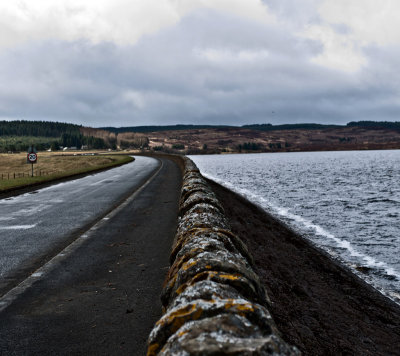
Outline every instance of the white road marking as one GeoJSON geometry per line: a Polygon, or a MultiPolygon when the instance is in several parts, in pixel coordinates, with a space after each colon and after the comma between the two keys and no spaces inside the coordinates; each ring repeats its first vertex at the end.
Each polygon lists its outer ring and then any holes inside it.
{"type": "Polygon", "coordinates": [[[23,225],[5,226],[0,226],[0,230],[24,230],[31,229],[37,226],[37,224],[32,224],[34,225],[23,225]]]}
{"type": "Polygon", "coordinates": [[[147,185],[156,177],[163,167],[162,160],[160,166],[146,181],[146,182],[116,208],[99,221],[79,237],[62,251],[41,267],[39,268],[27,278],[0,298],[0,313],[15,301],[18,296],[22,294],[37,281],[45,276],[58,264],[69,256],[76,252],[83,243],[94,234],[94,232],[123,209],[132,201],[136,198],[138,194],[144,190],[147,185]]]}

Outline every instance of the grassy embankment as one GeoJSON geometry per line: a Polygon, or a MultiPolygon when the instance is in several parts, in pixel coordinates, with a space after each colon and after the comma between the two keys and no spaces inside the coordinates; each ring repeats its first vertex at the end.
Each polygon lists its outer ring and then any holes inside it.
{"type": "Polygon", "coordinates": [[[38,161],[34,166],[34,176],[31,178],[31,165],[26,163],[26,153],[12,154],[0,154],[0,193],[13,189],[35,185],[90,172],[108,168],[130,162],[133,158],[126,155],[112,155],[108,154],[90,155],[63,155],[58,153],[38,152],[38,161]],[[16,177],[14,180],[14,172],[16,177]]]}

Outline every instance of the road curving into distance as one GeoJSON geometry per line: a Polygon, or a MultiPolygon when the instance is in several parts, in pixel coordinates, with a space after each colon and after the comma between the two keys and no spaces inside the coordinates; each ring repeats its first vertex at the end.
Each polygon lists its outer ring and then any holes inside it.
{"type": "Polygon", "coordinates": [[[79,233],[116,206],[129,194],[151,176],[160,164],[156,159],[145,157],[138,157],[134,162],[120,167],[74,180],[53,185],[21,195],[0,200],[0,281],[0,292],[4,292],[9,286],[28,273],[41,262],[62,246],[64,246],[79,233]]]}
{"type": "Polygon", "coordinates": [[[153,324],[161,314],[161,305],[159,299],[162,283],[168,268],[168,258],[176,227],[179,193],[182,175],[177,164],[165,158],[157,159],[139,156],[132,163],[79,179],[58,184],[19,196],[0,200],[0,354],[133,354],[144,354],[146,347],[146,340],[153,324]]]}

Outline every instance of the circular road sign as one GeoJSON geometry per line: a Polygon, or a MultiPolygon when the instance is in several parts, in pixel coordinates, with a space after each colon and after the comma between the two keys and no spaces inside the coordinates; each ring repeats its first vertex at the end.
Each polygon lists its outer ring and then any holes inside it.
{"type": "Polygon", "coordinates": [[[28,161],[31,163],[35,163],[37,160],[37,154],[35,153],[29,153],[27,159],[28,157],[28,161]]]}

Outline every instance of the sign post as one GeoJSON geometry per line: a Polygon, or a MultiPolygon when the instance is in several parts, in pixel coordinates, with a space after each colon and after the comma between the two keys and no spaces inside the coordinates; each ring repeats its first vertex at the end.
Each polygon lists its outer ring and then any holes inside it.
{"type": "Polygon", "coordinates": [[[27,163],[32,165],[31,166],[32,170],[31,177],[33,177],[34,173],[33,168],[33,164],[36,164],[37,162],[37,152],[35,147],[34,146],[30,146],[28,149],[27,156],[27,163]]]}

